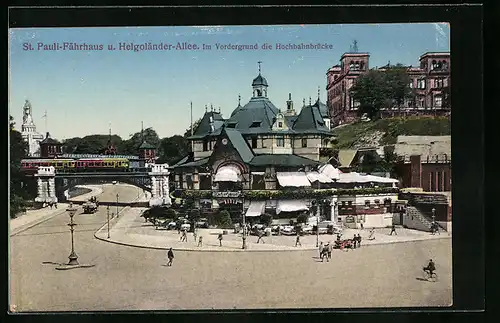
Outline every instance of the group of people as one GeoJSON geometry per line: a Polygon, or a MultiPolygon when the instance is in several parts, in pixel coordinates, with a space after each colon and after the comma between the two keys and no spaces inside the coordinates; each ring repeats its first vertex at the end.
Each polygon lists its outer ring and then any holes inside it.
{"type": "MultiPolygon", "coordinates": [[[[198,242],[197,247],[202,247],[203,243],[203,237],[201,236],[198,237],[196,230],[193,233],[193,237],[195,242],[197,241],[197,237],[198,238],[198,242]]],[[[185,228],[182,232],[180,239],[181,242],[187,242],[187,231],[185,228]]],[[[180,234],[180,231],[179,232],[180,234]]]]}
{"type": "Polygon", "coordinates": [[[325,244],[324,245],[322,241],[319,246],[319,252],[321,261],[323,262],[326,257],[326,259],[328,263],[331,258],[333,246],[328,242],[325,244]]]}
{"type": "Polygon", "coordinates": [[[49,205],[50,209],[53,209],[54,206],[56,210],[57,208],[57,202],[48,202],[48,207],[49,205]]]}

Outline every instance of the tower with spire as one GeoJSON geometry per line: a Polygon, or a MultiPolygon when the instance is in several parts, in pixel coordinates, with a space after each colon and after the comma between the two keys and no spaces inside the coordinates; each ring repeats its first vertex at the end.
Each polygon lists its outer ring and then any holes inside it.
{"type": "Polygon", "coordinates": [[[117,150],[115,145],[114,145],[112,141],[111,129],[111,125],[110,123],[109,130],[109,136],[108,138],[107,147],[105,151],[105,155],[116,155],[117,150]]]}
{"type": "Polygon", "coordinates": [[[143,160],[145,163],[154,164],[156,160],[156,147],[146,141],[144,135],[143,122],[141,122],[141,144],[139,147],[139,159],[143,160]]]}
{"type": "Polygon", "coordinates": [[[31,157],[40,157],[40,142],[44,140],[44,136],[36,131],[36,126],[33,121],[32,108],[31,103],[26,99],[23,109],[23,122],[21,126],[21,134],[23,139],[28,145],[28,150],[27,154],[31,157]]]}
{"type": "Polygon", "coordinates": [[[253,92],[253,96],[254,98],[265,97],[267,98],[267,91],[268,85],[267,81],[261,74],[261,61],[258,62],[258,66],[259,73],[257,77],[253,80],[252,84],[253,92]]]}
{"type": "Polygon", "coordinates": [[[289,97],[287,101],[286,100],[287,108],[284,114],[286,116],[294,116],[296,115],[296,111],[294,109],[293,102],[291,97],[291,93],[289,93],[289,97]]]}

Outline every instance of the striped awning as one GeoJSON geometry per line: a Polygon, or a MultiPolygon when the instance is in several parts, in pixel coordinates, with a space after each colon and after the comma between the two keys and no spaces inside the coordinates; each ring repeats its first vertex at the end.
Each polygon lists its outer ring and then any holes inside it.
{"type": "Polygon", "coordinates": [[[251,201],[251,203],[245,215],[247,217],[257,217],[261,215],[265,212],[265,201],[251,201]]]}
{"type": "Polygon", "coordinates": [[[214,182],[240,182],[241,180],[241,173],[238,167],[231,165],[225,165],[227,166],[223,166],[218,169],[214,179],[214,182]]]}

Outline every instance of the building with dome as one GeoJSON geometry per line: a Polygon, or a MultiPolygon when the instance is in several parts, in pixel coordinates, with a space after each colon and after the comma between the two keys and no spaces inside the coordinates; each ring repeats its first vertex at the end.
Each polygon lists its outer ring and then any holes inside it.
{"type": "MultiPolygon", "coordinates": [[[[336,183],[342,175],[332,165],[320,163],[320,152],[334,137],[329,127],[330,118],[326,105],[318,100],[313,104],[309,99],[309,106],[304,103],[300,109],[295,110],[291,95],[285,103],[275,105],[269,98],[269,83],[262,74],[259,66],[259,74],[251,83],[251,97],[247,103],[243,104],[239,95],[238,104],[229,117],[224,118],[221,113],[205,107],[205,112],[200,122],[190,137],[192,152],[171,167],[171,180],[177,191],[183,196],[193,197],[202,209],[225,209],[229,211],[234,222],[241,220],[242,211],[249,218],[257,218],[264,213],[272,214],[275,222],[289,223],[290,219],[296,219],[300,213],[309,212],[312,204],[319,203],[318,213],[326,219],[337,221],[339,213],[334,211],[339,196],[335,192],[336,183]]],[[[394,183],[385,183],[380,186],[388,186],[390,191],[394,183]]]]}
{"type": "Polygon", "coordinates": [[[28,148],[27,155],[30,157],[40,157],[40,147],[39,143],[44,139],[44,135],[36,131],[36,126],[34,123],[32,115],[32,107],[30,102],[27,99],[23,108],[23,122],[21,128],[21,134],[24,141],[28,144],[28,148]]]}

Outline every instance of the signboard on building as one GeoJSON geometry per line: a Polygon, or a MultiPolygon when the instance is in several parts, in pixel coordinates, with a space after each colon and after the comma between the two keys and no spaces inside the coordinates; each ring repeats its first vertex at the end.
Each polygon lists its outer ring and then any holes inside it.
{"type": "Polygon", "coordinates": [[[237,191],[237,192],[226,191],[228,192],[213,192],[212,195],[215,198],[236,198],[241,196],[241,192],[237,191]]]}

